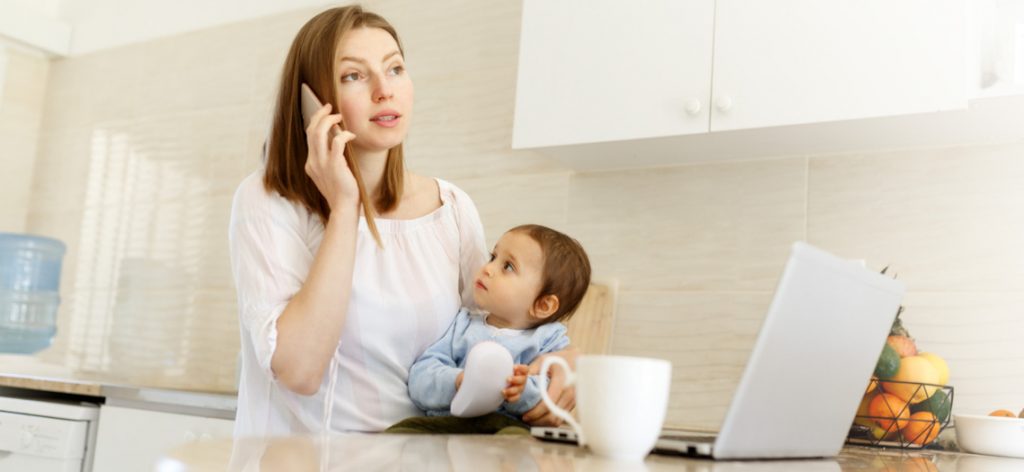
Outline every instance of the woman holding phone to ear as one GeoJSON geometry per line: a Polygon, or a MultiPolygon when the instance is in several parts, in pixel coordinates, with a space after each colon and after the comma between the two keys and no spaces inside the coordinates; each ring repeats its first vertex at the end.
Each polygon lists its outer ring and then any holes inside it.
{"type": "MultiPolygon", "coordinates": [[[[295,38],[285,62],[263,168],[244,180],[235,193],[229,232],[232,266],[239,301],[242,353],[235,435],[273,435],[327,431],[380,431],[403,418],[420,414],[409,398],[405,383],[414,359],[442,335],[461,306],[472,306],[473,275],[488,259],[480,217],[470,197],[451,183],[410,173],[404,168],[402,147],[412,115],[413,88],[396,31],[384,18],[353,5],[324,11],[305,24],[295,38]],[[305,82],[325,104],[304,122],[300,104],[300,87],[305,82]],[[330,132],[337,125],[345,131],[330,132]]],[[[568,409],[574,405],[573,389],[562,389],[563,375],[553,377],[549,393],[568,409]]],[[[556,425],[560,423],[542,404],[523,417],[534,425],[556,425]]],[[[574,349],[555,354],[573,361],[574,349]]]]}

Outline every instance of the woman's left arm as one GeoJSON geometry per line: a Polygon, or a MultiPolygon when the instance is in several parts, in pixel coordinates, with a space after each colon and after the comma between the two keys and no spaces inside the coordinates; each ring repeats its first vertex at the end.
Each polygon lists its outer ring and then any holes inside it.
{"type": "MultiPolygon", "coordinates": [[[[564,387],[567,376],[565,371],[559,365],[552,365],[550,373],[550,381],[548,387],[548,395],[555,400],[557,406],[567,411],[571,411],[575,406],[575,386],[564,387]]],[[[522,420],[532,426],[560,426],[564,421],[552,413],[542,401],[522,416],[522,420]]],[[[530,365],[530,375],[535,375],[539,373],[541,364],[546,356],[555,356],[563,358],[569,364],[571,368],[575,370],[575,362],[580,352],[574,347],[570,346],[562,350],[538,356],[530,365]]]]}

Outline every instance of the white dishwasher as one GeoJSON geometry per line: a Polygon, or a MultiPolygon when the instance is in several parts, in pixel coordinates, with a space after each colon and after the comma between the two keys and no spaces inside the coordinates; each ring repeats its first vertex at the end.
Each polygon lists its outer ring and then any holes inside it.
{"type": "Polygon", "coordinates": [[[5,397],[0,396],[0,471],[65,472],[91,472],[99,412],[99,407],[91,403],[54,400],[40,400],[5,397]]]}

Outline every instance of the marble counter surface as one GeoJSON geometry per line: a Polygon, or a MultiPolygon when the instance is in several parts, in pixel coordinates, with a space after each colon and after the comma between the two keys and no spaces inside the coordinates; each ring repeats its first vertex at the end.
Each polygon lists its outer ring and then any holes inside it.
{"type": "Polygon", "coordinates": [[[296,471],[521,471],[544,472],[567,471],[601,471],[776,472],[832,471],[997,472],[1024,470],[1024,460],[934,451],[906,451],[846,446],[838,458],[810,460],[721,461],[651,454],[642,463],[622,463],[603,459],[575,446],[544,442],[525,436],[461,436],[427,435],[419,436],[342,434],[327,437],[299,436],[272,438],[249,438],[233,441],[228,438],[189,443],[167,452],[156,464],[156,471],[296,471]]]}

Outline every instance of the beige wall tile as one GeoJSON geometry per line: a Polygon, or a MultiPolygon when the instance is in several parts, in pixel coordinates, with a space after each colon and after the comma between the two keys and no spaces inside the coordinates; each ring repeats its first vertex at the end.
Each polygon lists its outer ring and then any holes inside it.
{"type": "Polygon", "coordinates": [[[12,208],[4,208],[0,210],[0,232],[12,232],[19,233],[25,231],[25,224],[26,212],[23,210],[12,208]]]}
{"type": "MultiPolygon", "coordinates": [[[[0,202],[0,231],[13,232],[22,232],[25,228],[25,219],[31,199],[31,178],[35,161],[35,154],[36,144],[33,133],[28,135],[11,133],[0,129],[0,170],[0,186],[2,198],[0,202]]],[[[1,103],[0,113],[3,113],[1,103]]]]}
{"type": "Polygon", "coordinates": [[[846,257],[868,260],[872,266],[891,265],[912,291],[979,291],[1024,289],[1024,184],[1024,143],[1007,145],[884,153],[862,156],[842,156],[811,159],[808,198],[808,240],[846,257]]]}
{"type": "Polygon", "coordinates": [[[256,61],[252,49],[259,46],[260,30],[243,24],[220,27],[123,47],[54,62],[46,109],[46,118],[50,127],[93,125],[98,122],[217,107],[236,106],[250,101],[256,61]]]}
{"type": "Polygon", "coordinates": [[[58,132],[68,128],[86,126],[109,119],[123,119],[133,115],[138,107],[137,103],[147,99],[139,94],[145,79],[144,69],[152,58],[148,57],[143,49],[131,48],[117,49],[107,52],[52,61],[44,112],[43,128],[48,132],[58,132]]]}
{"type": "Polygon", "coordinates": [[[565,228],[570,174],[566,173],[559,174],[542,174],[481,178],[459,179],[453,182],[469,194],[479,211],[489,246],[493,245],[504,232],[513,227],[522,224],[540,224],[561,230],[565,228]]]}
{"type": "Polygon", "coordinates": [[[772,290],[792,242],[804,238],[806,161],[801,158],[780,160],[687,166],[670,168],[581,174],[574,176],[571,183],[568,227],[589,252],[597,274],[619,278],[622,290],[772,290]]]}
{"type": "Polygon", "coordinates": [[[666,424],[671,425],[715,429],[720,425],[747,361],[772,295],[766,292],[620,292],[611,348],[613,354],[661,358],[673,362],[672,388],[666,424]]]}
{"type": "Polygon", "coordinates": [[[53,347],[43,355],[60,359],[78,371],[98,373],[125,381],[144,385],[229,391],[234,389],[234,366],[238,347],[237,318],[226,249],[228,216],[233,190],[242,177],[239,170],[246,134],[241,107],[216,108],[143,116],[131,119],[101,121],[87,127],[68,128],[49,137],[39,159],[35,193],[46,196],[29,219],[29,228],[67,241],[70,247],[64,270],[64,302],[60,308],[59,333],[53,347]]]}
{"type": "Polygon", "coordinates": [[[145,55],[132,65],[146,71],[137,89],[133,117],[174,112],[237,106],[251,101],[256,58],[250,51],[262,45],[261,32],[250,24],[242,23],[204,30],[131,46],[145,51],[145,55]]]}
{"type": "Polygon", "coordinates": [[[89,168],[93,151],[93,131],[88,127],[75,127],[56,130],[42,134],[38,141],[38,152],[35,159],[35,169],[31,176],[31,211],[55,211],[80,210],[84,207],[84,202],[89,173],[89,168]]]}
{"type": "Polygon", "coordinates": [[[50,63],[42,54],[11,47],[0,46],[3,50],[2,54],[6,55],[6,63],[2,85],[4,90],[0,97],[3,104],[2,115],[13,115],[26,121],[34,128],[38,126],[41,116],[41,109],[44,102],[50,63]]]}
{"type": "Polygon", "coordinates": [[[0,186],[2,198],[0,202],[0,231],[25,232],[25,220],[31,198],[31,186],[37,151],[37,144],[42,116],[42,104],[45,98],[49,61],[42,55],[7,46],[0,45],[0,61],[6,63],[0,69],[0,138],[0,170],[0,186]]]}

